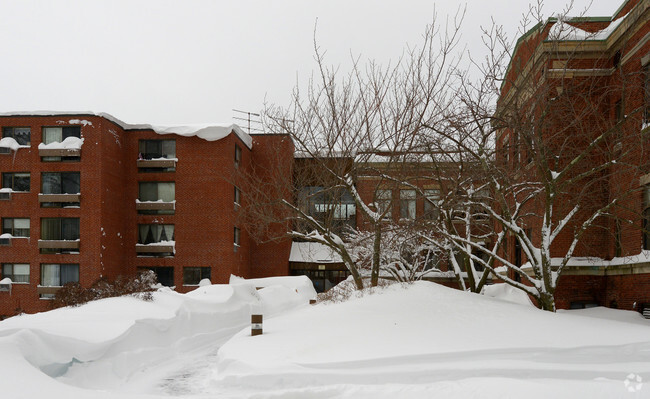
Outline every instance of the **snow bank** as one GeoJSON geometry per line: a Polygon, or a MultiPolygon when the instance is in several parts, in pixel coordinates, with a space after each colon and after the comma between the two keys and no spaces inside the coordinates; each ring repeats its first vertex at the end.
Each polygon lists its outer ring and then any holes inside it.
{"type": "Polygon", "coordinates": [[[502,300],[523,305],[530,306],[534,306],[529,297],[524,291],[515,288],[509,285],[504,283],[494,284],[486,286],[482,289],[482,294],[488,297],[496,298],[502,300]]]}
{"type": "Polygon", "coordinates": [[[340,303],[308,307],[265,321],[263,335],[254,338],[242,331],[220,348],[218,356],[218,371],[215,375],[213,386],[254,387],[260,392],[289,391],[301,398],[300,392],[330,392],[330,398],[347,392],[352,397],[412,397],[404,391],[423,398],[434,392],[443,397],[502,397],[505,391],[515,397],[544,397],[570,387],[561,397],[609,397],[620,388],[627,372],[650,373],[650,327],[564,314],[556,314],[487,297],[451,289],[430,282],[419,282],[405,287],[396,283],[376,293],[340,303]],[[366,395],[355,396],[342,387],[371,387],[366,395]]]}
{"type": "Polygon", "coordinates": [[[144,301],[130,297],[110,298],[92,302],[77,308],[64,308],[38,314],[13,317],[0,322],[0,372],[3,376],[3,389],[12,388],[13,365],[22,362],[32,366],[31,375],[39,374],[38,370],[50,376],[74,385],[96,389],[114,387],[127,380],[147,364],[161,361],[176,353],[183,353],[215,340],[223,339],[250,324],[250,315],[260,307],[268,306],[272,310],[276,310],[280,301],[284,309],[308,304],[297,293],[282,286],[270,285],[267,289],[274,290],[268,294],[260,294],[249,284],[203,286],[187,294],[180,294],[166,288],[154,293],[154,301],[144,301]]]}

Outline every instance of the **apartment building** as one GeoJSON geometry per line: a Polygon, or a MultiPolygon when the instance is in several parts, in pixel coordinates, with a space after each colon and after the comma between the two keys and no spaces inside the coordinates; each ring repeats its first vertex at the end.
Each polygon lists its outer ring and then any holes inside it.
{"type": "MultiPolygon", "coordinates": [[[[650,250],[649,230],[650,186],[647,133],[650,120],[650,0],[626,0],[611,17],[583,17],[560,20],[553,18],[537,25],[518,40],[502,89],[499,102],[500,112],[512,112],[513,104],[519,104],[519,114],[535,114],[534,122],[546,118],[545,124],[540,123],[544,145],[557,146],[572,141],[578,148],[606,131],[614,131],[612,137],[622,143],[599,152],[600,158],[625,154],[625,161],[637,166],[614,164],[598,176],[607,176],[581,200],[594,200],[589,206],[601,206],[603,201],[619,198],[617,206],[610,209],[611,217],[598,219],[595,226],[584,234],[571,261],[563,272],[555,293],[557,308],[576,308],[596,305],[640,310],[650,309],[650,250]],[[580,126],[567,130],[576,119],[568,120],[568,105],[575,116],[580,111],[580,126]],[[561,139],[554,134],[559,131],[565,132],[561,139]]],[[[531,141],[526,144],[516,131],[508,128],[501,131],[497,139],[498,160],[524,176],[536,173],[530,162],[536,149],[531,141]]],[[[562,257],[573,239],[570,229],[565,229],[551,247],[551,256],[562,257]]],[[[505,246],[505,256],[520,266],[527,259],[512,236],[505,246]]],[[[595,165],[598,160],[596,156],[583,159],[585,171],[595,165]]],[[[530,214],[541,214],[533,207],[530,214]]],[[[539,242],[540,238],[533,235],[530,239],[539,242]]]]}
{"type": "Polygon", "coordinates": [[[254,244],[237,218],[243,199],[236,180],[236,170],[256,170],[254,166],[271,162],[271,151],[279,146],[289,154],[293,153],[292,141],[281,135],[249,135],[236,125],[216,125],[157,128],[146,125],[128,125],[109,115],[88,113],[27,113],[0,116],[0,171],[3,175],[0,193],[0,213],[2,228],[0,243],[1,284],[0,289],[0,316],[9,316],[21,312],[36,312],[48,309],[49,300],[64,283],[76,281],[87,287],[100,278],[112,279],[146,269],[155,271],[161,283],[182,292],[194,289],[203,278],[215,283],[226,283],[232,274],[249,278],[288,274],[288,260],[291,243],[254,244]]]}

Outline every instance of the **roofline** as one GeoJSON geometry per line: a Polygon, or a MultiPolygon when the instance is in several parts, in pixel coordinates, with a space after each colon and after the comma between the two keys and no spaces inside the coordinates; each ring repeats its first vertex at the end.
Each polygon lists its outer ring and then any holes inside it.
{"type": "MultiPolygon", "coordinates": [[[[536,28],[542,27],[542,32],[548,24],[558,22],[558,17],[549,17],[544,21],[540,21],[518,39],[513,50],[512,55],[507,67],[500,86],[501,91],[506,82],[506,77],[511,69],[512,62],[516,55],[520,45],[527,37],[531,35],[536,28]]],[[[623,2],[611,17],[601,16],[572,17],[566,22],[612,22],[621,11],[631,0],[624,0],[623,2]]],[[[561,40],[567,42],[584,41],[582,40],[561,40]]],[[[601,39],[593,41],[603,41],[607,39],[601,39]]]]}

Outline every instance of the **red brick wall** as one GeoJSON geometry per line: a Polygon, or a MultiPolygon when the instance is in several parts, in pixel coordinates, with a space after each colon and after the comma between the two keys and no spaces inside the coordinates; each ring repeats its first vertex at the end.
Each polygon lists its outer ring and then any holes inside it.
{"type": "Polygon", "coordinates": [[[266,165],[256,170],[269,170],[268,164],[275,161],[270,152],[268,144],[281,143],[289,169],[293,161],[293,144],[280,135],[257,138],[258,148],[252,152],[234,132],[219,141],[207,141],[199,138],[174,135],[161,136],[150,130],[124,130],[113,122],[95,115],[61,115],[57,116],[21,116],[0,118],[0,126],[31,127],[31,149],[21,149],[14,155],[0,155],[0,172],[31,172],[31,188],[28,194],[13,194],[11,201],[0,201],[0,217],[30,217],[30,239],[14,239],[11,246],[0,248],[0,263],[30,263],[30,284],[13,284],[11,294],[0,291],[0,317],[14,315],[18,309],[29,313],[46,310],[51,302],[38,298],[37,287],[40,282],[40,263],[78,263],[80,267],[80,283],[87,287],[101,277],[113,278],[134,273],[138,267],[174,267],[174,283],[178,291],[185,292],[196,287],[182,285],[183,267],[210,267],[212,283],[227,283],[231,274],[247,277],[288,274],[289,240],[276,244],[255,245],[237,218],[238,207],[234,205],[235,144],[242,149],[242,167],[255,171],[254,164],[266,165]],[[82,120],[81,134],[84,139],[80,162],[41,162],[37,147],[41,140],[41,127],[75,125],[71,120],[82,120]],[[41,172],[81,171],[81,205],[79,209],[40,208],[38,201],[41,172]],[[40,254],[37,243],[40,236],[40,221],[41,217],[80,217],[80,254],[40,254]],[[174,215],[138,215],[135,205],[140,181],[174,181],[176,185],[176,211],[174,215]],[[138,139],[176,138],[177,166],[175,172],[139,173],[136,162],[139,154],[138,139]],[[175,224],[176,254],[172,257],[138,257],[135,250],[139,223],[175,224]],[[234,250],[234,226],[241,228],[240,246],[234,250]]]}

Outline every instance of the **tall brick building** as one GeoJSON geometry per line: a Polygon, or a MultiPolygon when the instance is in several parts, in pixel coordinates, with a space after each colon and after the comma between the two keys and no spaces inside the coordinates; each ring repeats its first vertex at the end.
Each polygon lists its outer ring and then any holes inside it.
{"type": "MultiPolygon", "coordinates": [[[[519,39],[501,90],[500,107],[504,113],[517,102],[521,109],[536,112],[535,119],[546,118],[546,131],[561,131],[576,120],[563,120],[561,101],[565,100],[564,105],[582,111],[583,125],[570,132],[566,130],[561,140],[591,140],[609,129],[616,129],[617,138],[629,138],[627,143],[608,150],[626,154],[626,160],[636,164],[637,169],[614,165],[607,170],[606,181],[592,189],[594,203],[620,197],[622,202],[613,209],[613,217],[598,221],[597,227],[587,231],[575,252],[576,259],[570,261],[563,273],[555,293],[557,308],[579,307],[597,305],[642,310],[643,306],[650,309],[650,255],[650,236],[648,232],[650,212],[650,170],[648,166],[648,136],[650,119],[650,0],[626,0],[612,17],[583,17],[560,20],[553,18],[537,25],[519,39]],[[623,189],[627,195],[619,195],[623,189]]],[[[525,176],[535,170],[530,164],[535,143],[524,143],[514,129],[502,129],[497,138],[498,160],[525,176]]],[[[563,257],[572,238],[567,228],[551,247],[551,256],[563,257]]],[[[512,236],[505,248],[505,255],[518,265],[527,261],[512,236]]],[[[555,146],[560,140],[542,132],[545,145],[555,146]]],[[[585,168],[590,168],[594,158],[584,158],[585,168]]],[[[533,236],[532,241],[541,239],[533,236]]]]}
{"type": "Polygon", "coordinates": [[[292,140],[280,135],[249,135],[236,125],[163,128],[128,125],[108,115],[100,114],[42,114],[0,115],[3,139],[0,143],[0,171],[3,175],[0,193],[0,213],[3,228],[0,243],[1,280],[9,278],[13,284],[0,286],[0,316],[9,316],[21,311],[34,312],[48,309],[48,300],[65,282],[76,281],[87,287],[102,276],[111,279],[143,269],[155,270],[161,282],[183,292],[193,289],[203,277],[221,283],[228,281],[230,274],[251,277],[288,274],[289,242],[257,245],[249,237],[237,217],[242,200],[236,181],[235,169],[263,170],[279,145],[286,154],[293,154],[292,140]]]}

